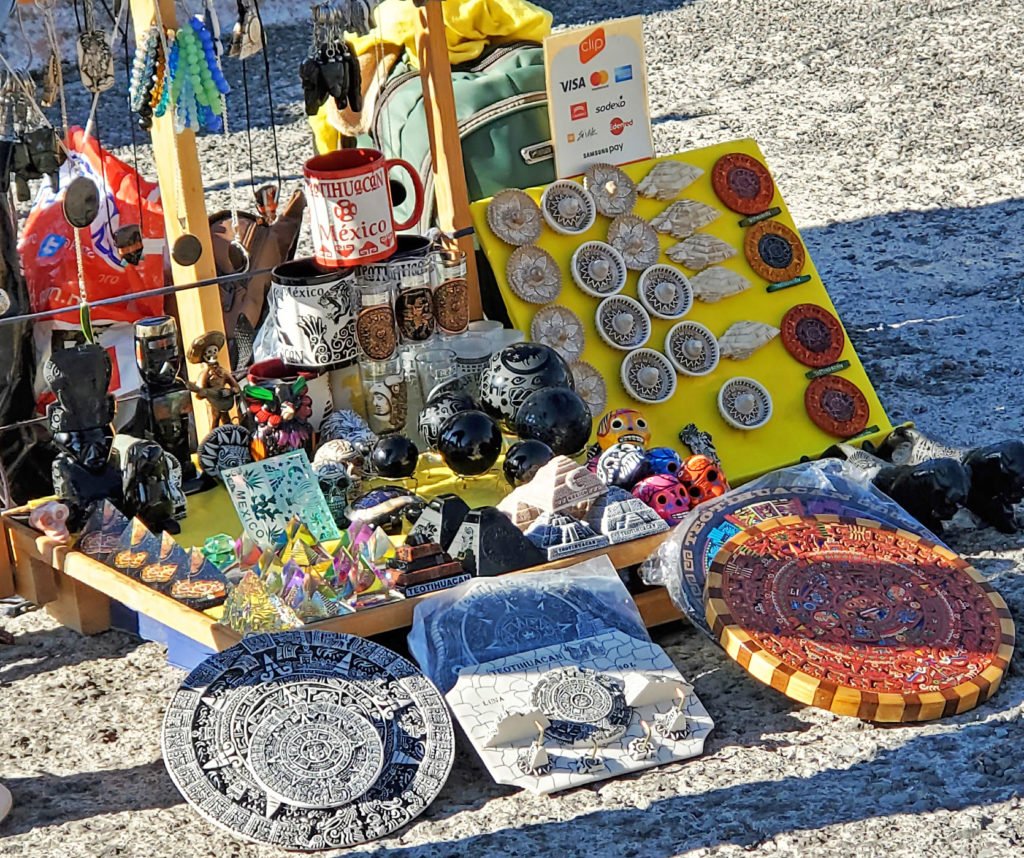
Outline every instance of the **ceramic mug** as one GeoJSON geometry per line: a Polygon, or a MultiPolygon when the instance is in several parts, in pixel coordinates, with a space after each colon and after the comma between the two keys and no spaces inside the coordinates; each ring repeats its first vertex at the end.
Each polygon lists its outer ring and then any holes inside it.
{"type": "Polygon", "coordinates": [[[385,159],[381,152],[366,147],[340,150],[312,158],[304,164],[304,186],[310,213],[315,259],[321,265],[332,268],[364,265],[390,257],[396,248],[396,233],[409,228],[419,221],[423,204],[423,188],[419,175],[409,163],[400,159],[385,159]],[[403,168],[409,175],[416,193],[414,209],[408,220],[395,224],[388,175],[395,166],[403,168]]]}
{"type": "Polygon", "coordinates": [[[325,270],[308,257],[280,264],[273,269],[269,301],[278,329],[280,356],[288,363],[306,367],[331,367],[354,361],[356,357],[354,298],[353,294],[354,274],[350,271],[335,269],[325,270]]]}

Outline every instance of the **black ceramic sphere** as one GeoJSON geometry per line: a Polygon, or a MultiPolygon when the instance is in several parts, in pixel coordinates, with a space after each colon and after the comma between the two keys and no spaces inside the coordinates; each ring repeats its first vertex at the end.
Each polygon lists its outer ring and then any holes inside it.
{"type": "Polygon", "coordinates": [[[522,439],[534,439],[546,443],[556,455],[574,456],[583,450],[589,439],[592,426],[592,417],[588,406],[575,391],[562,387],[543,388],[531,394],[520,407],[515,424],[516,433],[522,439]]]}
{"type": "Polygon", "coordinates": [[[441,428],[449,417],[457,413],[476,409],[476,405],[471,397],[463,392],[451,392],[441,394],[432,398],[421,410],[418,420],[418,428],[421,436],[430,450],[436,450],[441,428]]]}
{"type": "Polygon", "coordinates": [[[414,473],[417,465],[419,451],[416,445],[408,438],[399,434],[389,434],[380,437],[374,445],[370,453],[371,472],[385,478],[395,479],[409,477],[414,473]]]}
{"type": "Polygon", "coordinates": [[[493,466],[501,452],[502,444],[501,430],[493,419],[482,411],[470,410],[454,414],[442,425],[438,440],[438,450],[448,467],[457,474],[469,476],[485,473],[493,466]]]}
{"type": "Polygon", "coordinates": [[[525,342],[511,345],[502,349],[492,356],[481,377],[481,400],[484,410],[496,419],[506,431],[511,431],[519,408],[530,395],[540,389],[550,387],[561,387],[574,388],[574,380],[569,366],[555,350],[539,343],[525,342]]]}
{"type": "Polygon", "coordinates": [[[503,470],[506,480],[511,486],[516,487],[530,481],[539,469],[554,457],[554,452],[546,443],[533,439],[517,441],[508,450],[503,465],[503,470]]]}

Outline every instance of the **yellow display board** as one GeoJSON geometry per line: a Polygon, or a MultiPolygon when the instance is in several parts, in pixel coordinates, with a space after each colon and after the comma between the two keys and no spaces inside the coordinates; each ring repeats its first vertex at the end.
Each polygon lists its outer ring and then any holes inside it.
{"type": "MultiPolygon", "coordinates": [[[[703,377],[678,376],[675,397],[656,405],[642,404],[630,397],[620,382],[620,364],[626,353],[607,345],[595,329],[594,315],[600,300],[578,289],[570,274],[571,256],[583,241],[605,241],[610,219],[599,214],[592,228],[577,236],[560,235],[545,225],[537,245],[552,254],[564,273],[561,294],[552,302],[572,310],[581,320],[587,335],[582,358],[602,373],[608,389],[608,408],[634,408],[645,414],[653,431],[651,444],[682,449],[677,432],[689,422],[711,433],[729,479],[736,485],[769,471],[798,462],[803,457],[815,458],[838,440],[817,427],[808,417],[804,404],[808,367],[793,359],[778,336],[747,359],[739,361],[723,357],[715,371],[703,377]],[[765,426],[750,432],[733,428],[718,414],[717,395],[723,384],[733,377],[750,377],[763,384],[773,399],[773,416],[765,426]]],[[[711,224],[697,231],[719,237],[737,250],[736,256],[720,264],[750,280],[755,285],[741,293],[710,304],[697,300],[684,318],[703,324],[720,338],[734,322],[757,321],[779,327],[785,312],[797,304],[815,303],[835,314],[834,307],[809,254],[802,273],[811,277],[810,282],[769,293],[766,281],[754,273],[743,254],[743,238],[748,229],[739,225],[742,216],[727,209],[712,190],[711,169],[720,156],[740,152],[767,163],[755,141],[745,139],[622,167],[637,183],[661,160],[677,160],[705,171],[675,199],[693,199],[717,208],[722,214],[711,224]]],[[[514,248],[497,237],[487,225],[487,199],[471,206],[478,238],[491,264],[513,325],[529,335],[531,320],[541,306],[523,301],[508,286],[505,267],[514,248]]],[[[848,337],[841,359],[850,362],[850,367],[838,373],[861,389],[871,409],[867,426],[878,429],[863,437],[879,441],[893,429],[848,337]]],[[[652,334],[645,347],[664,352],[665,334],[678,321],[652,318],[652,334]]],[[[639,197],[633,212],[649,221],[672,203],[639,197]]],[[[771,205],[782,210],[774,220],[797,231],[789,212],[777,189],[771,205]]],[[[657,262],[672,265],[688,276],[696,273],[671,262],[663,252],[678,240],[659,234],[662,253],[657,262]]],[[[636,299],[639,273],[631,270],[621,294],[636,299]]],[[[538,203],[544,187],[526,190],[538,203]]]]}

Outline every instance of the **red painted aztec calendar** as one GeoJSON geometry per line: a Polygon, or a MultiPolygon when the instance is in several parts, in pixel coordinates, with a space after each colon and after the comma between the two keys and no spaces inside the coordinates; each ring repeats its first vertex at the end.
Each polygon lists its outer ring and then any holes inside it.
{"type": "Polygon", "coordinates": [[[756,678],[800,702],[845,715],[890,722],[927,720],[967,711],[995,694],[1013,652],[1014,626],[1005,602],[973,567],[946,548],[875,521],[823,516],[773,518],[736,534],[717,552],[709,571],[705,596],[708,623],[730,656],[756,678]]]}

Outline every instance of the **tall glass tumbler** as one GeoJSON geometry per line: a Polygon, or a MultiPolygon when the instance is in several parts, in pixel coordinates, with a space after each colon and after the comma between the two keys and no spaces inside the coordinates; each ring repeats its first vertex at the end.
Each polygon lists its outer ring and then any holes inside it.
{"type": "Polygon", "coordinates": [[[401,358],[387,361],[364,361],[360,363],[360,373],[368,422],[371,430],[378,434],[404,431],[408,414],[409,392],[404,368],[401,358]]]}
{"type": "Polygon", "coordinates": [[[444,249],[435,254],[433,301],[434,316],[438,329],[445,335],[457,335],[466,331],[469,323],[468,288],[466,258],[464,253],[456,249],[444,249]]]}
{"type": "Polygon", "coordinates": [[[357,275],[355,286],[356,304],[356,340],[361,360],[372,361],[386,361],[395,357],[398,347],[398,335],[394,309],[395,283],[385,280],[371,280],[357,275]]]}

